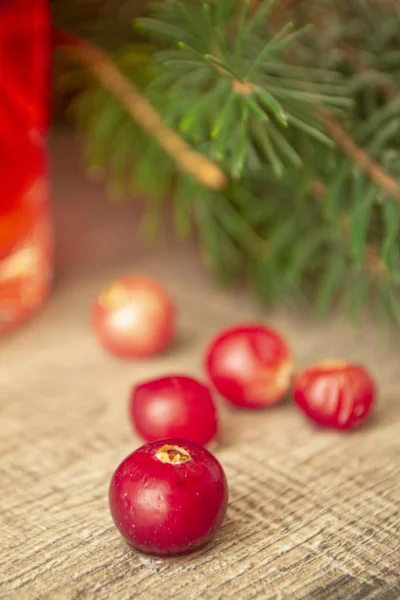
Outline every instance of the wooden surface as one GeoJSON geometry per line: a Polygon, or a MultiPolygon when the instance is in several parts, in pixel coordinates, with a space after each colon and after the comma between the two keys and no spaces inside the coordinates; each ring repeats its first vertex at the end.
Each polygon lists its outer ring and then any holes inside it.
{"type": "Polygon", "coordinates": [[[54,142],[54,171],[58,244],[58,278],[50,303],[32,323],[0,343],[0,448],[1,512],[0,597],[14,599],[178,600],[263,599],[357,600],[361,599],[398,600],[400,596],[400,475],[400,440],[399,353],[385,347],[379,334],[366,324],[358,333],[336,317],[322,324],[303,314],[260,313],[245,293],[219,291],[203,273],[193,252],[176,245],[152,250],[140,249],[134,238],[137,207],[114,208],[106,203],[100,186],[89,185],[79,171],[75,144],[62,136],[54,142]],[[293,345],[299,366],[326,357],[346,357],[367,363],[376,377],[380,391],[376,415],[363,430],[347,435],[315,430],[288,402],[273,410],[256,413],[232,411],[220,405],[223,435],[216,452],[226,471],[230,486],[230,505],[226,520],[214,544],[188,557],[163,560],[147,558],[129,549],[114,528],[108,512],[107,489],[112,470],[139,443],[130,430],[126,416],[127,392],[134,381],[172,371],[201,375],[201,356],[208,338],[227,324],[261,318],[283,332],[293,345]],[[135,363],[119,362],[102,353],[88,327],[88,311],[93,298],[106,281],[128,271],[148,273],[168,285],[179,309],[179,338],[169,353],[150,361],[135,363]]]}

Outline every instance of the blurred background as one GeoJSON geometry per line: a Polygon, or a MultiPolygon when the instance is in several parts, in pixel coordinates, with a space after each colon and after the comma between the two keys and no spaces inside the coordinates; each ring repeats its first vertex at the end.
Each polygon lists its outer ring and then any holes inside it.
{"type": "Polygon", "coordinates": [[[396,1],[287,0],[264,2],[235,0],[140,3],[124,0],[34,0],[11,0],[0,4],[0,277],[0,331],[4,333],[30,316],[47,298],[54,280],[68,261],[81,271],[89,262],[100,266],[133,255],[139,239],[158,247],[161,254],[173,243],[196,250],[204,270],[222,285],[248,288],[262,304],[327,314],[334,308],[356,324],[367,309],[391,331],[399,320],[400,138],[400,9],[396,1]],[[74,184],[72,173],[84,172],[88,181],[84,191],[74,184]],[[52,190],[49,169],[52,159],[57,177],[57,191],[52,190]],[[71,234],[74,244],[60,243],[71,234]]]}

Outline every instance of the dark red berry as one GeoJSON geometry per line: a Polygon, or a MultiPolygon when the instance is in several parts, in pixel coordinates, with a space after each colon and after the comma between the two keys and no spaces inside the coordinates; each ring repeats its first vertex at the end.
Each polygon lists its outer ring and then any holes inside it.
{"type": "Polygon", "coordinates": [[[308,368],[299,374],[294,386],[294,401],[309,418],[320,426],[338,429],[352,429],[358,427],[369,415],[373,407],[375,392],[375,386],[372,377],[361,365],[348,363],[340,361],[327,361],[308,368]]]}
{"type": "Polygon", "coordinates": [[[224,398],[236,406],[256,409],[271,406],[281,401],[288,392],[292,378],[293,368],[291,353],[286,343],[279,334],[270,328],[262,325],[248,325],[235,327],[225,330],[212,341],[206,356],[206,368],[215,387],[224,398]]]}
{"type": "Polygon", "coordinates": [[[208,450],[192,442],[173,438],[149,443],[141,447],[126,458],[115,471],[110,484],[109,493],[110,510],[116,527],[131,546],[145,553],[163,556],[169,556],[192,552],[213,538],[225,515],[228,499],[228,487],[224,472],[219,462],[208,450]]]}
{"type": "Polygon", "coordinates": [[[133,426],[142,438],[148,441],[172,437],[180,438],[195,442],[201,445],[207,445],[216,435],[218,430],[216,408],[209,390],[206,386],[193,378],[182,376],[167,376],[140,384],[133,389],[130,401],[130,415],[133,426]]]}

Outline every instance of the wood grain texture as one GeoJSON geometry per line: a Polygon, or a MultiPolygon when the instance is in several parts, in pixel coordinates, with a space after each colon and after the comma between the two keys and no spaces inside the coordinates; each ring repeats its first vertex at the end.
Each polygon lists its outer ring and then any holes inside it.
{"type": "Polygon", "coordinates": [[[226,293],[213,286],[189,249],[170,244],[168,249],[145,250],[131,240],[136,207],[112,208],[106,204],[101,188],[88,185],[77,169],[74,142],[60,137],[54,143],[56,214],[58,226],[58,281],[49,304],[35,320],[0,344],[0,455],[1,511],[0,598],[28,600],[198,600],[285,600],[398,600],[400,596],[400,438],[399,353],[385,346],[378,332],[366,323],[358,333],[338,318],[318,323],[305,314],[261,313],[242,291],[226,293]],[[127,391],[134,381],[172,371],[201,375],[201,356],[208,339],[222,327],[235,322],[260,318],[281,330],[291,340],[299,366],[327,356],[343,356],[367,363],[376,377],[380,391],[376,414],[365,428],[353,434],[339,434],[316,430],[288,403],[264,413],[237,412],[219,405],[224,432],[215,451],[225,468],[230,483],[230,504],[226,520],[214,543],[187,558],[151,559],[129,549],[115,530],[108,512],[107,492],[110,475],[119,462],[140,443],[131,431],[126,416],[127,391]],[[87,315],[92,300],[105,282],[129,270],[148,273],[166,284],[175,297],[179,312],[179,340],[167,354],[150,361],[131,363],[117,361],[102,353],[89,329],[87,315]]]}

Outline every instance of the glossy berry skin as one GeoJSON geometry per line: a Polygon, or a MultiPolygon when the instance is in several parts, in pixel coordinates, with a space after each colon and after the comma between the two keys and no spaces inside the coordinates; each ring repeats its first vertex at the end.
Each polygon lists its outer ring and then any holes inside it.
{"type": "Polygon", "coordinates": [[[258,409],[274,405],[281,401],[287,393],[291,383],[293,368],[291,353],[286,343],[279,334],[270,328],[263,325],[245,325],[231,328],[224,331],[213,340],[206,354],[206,369],[214,385],[220,394],[229,402],[238,407],[258,409]]]}
{"type": "Polygon", "coordinates": [[[332,361],[309,367],[299,374],[294,386],[294,400],[298,407],[314,422],[320,426],[342,430],[353,429],[361,425],[369,415],[373,407],[375,392],[375,384],[370,374],[360,365],[336,361],[332,361]]]}
{"type": "Polygon", "coordinates": [[[218,428],[216,408],[209,389],[204,385],[193,378],[182,376],[169,376],[142,383],[134,388],[131,395],[129,408],[132,425],[141,437],[148,441],[171,437],[177,437],[203,445],[208,444],[216,436],[218,428]]]}
{"type": "Polygon", "coordinates": [[[111,514],[117,528],[129,544],[139,551],[160,556],[170,556],[189,553],[204,545],[213,538],[226,513],[228,498],[228,488],[225,474],[218,460],[204,448],[194,443],[179,439],[172,438],[146,444],[127,457],[116,470],[110,483],[109,498],[111,514]]]}
{"type": "Polygon", "coordinates": [[[120,358],[146,358],[161,352],[169,345],[174,333],[174,308],[171,300],[166,290],[155,282],[147,278],[138,276],[127,276],[110,283],[100,294],[92,307],[92,325],[102,346],[111,353],[120,358]]]}

